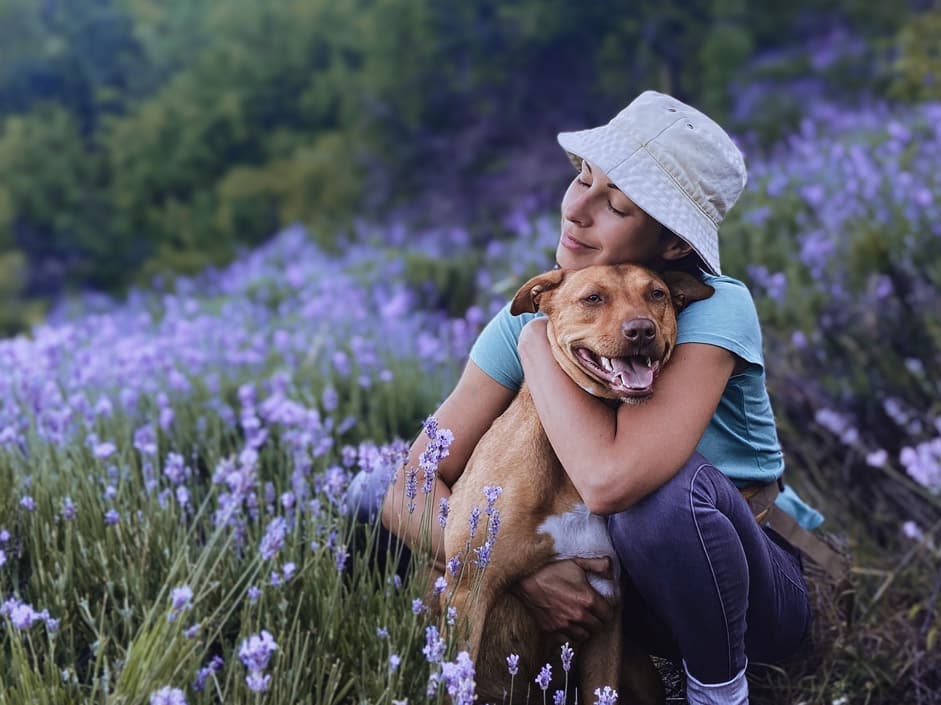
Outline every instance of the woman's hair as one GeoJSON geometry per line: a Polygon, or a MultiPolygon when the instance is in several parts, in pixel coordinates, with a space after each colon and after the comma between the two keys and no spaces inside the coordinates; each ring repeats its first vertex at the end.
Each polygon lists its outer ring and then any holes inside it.
{"type": "MultiPolygon", "coordinates": [[[[698,278],[700,277],[702,271],[710,271],[701,258],[692,248],[688,254],[678,259],[664,262],[664,269],[672,271],[680,271],[688,273],[698,278]]],[[[685,241],[665,226],[661,224],[661,229],[659,235],[660,242],[664,243],[672,237],[685,241]]]]}

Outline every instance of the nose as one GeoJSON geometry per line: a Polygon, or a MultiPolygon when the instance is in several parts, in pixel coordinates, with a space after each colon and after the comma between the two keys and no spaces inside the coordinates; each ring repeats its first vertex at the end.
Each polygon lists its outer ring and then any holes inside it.
{"type": "Polygon", "coordinates": [[[629,341],[637,343],[644,343],[652,341],[656,334],[656,328],[654,323],[651,319],[639,317],[624,323],[622,327],[622,333],[629,341]]]}
{"type": "Polygon", "coordinates": [[[583,227],[589,226],[591,222],[590,203],[590,194],[585,193],[573,194],[573,198],[567,199],[563,206],[562,213],[563,217],[570,222],[583,227]]]}

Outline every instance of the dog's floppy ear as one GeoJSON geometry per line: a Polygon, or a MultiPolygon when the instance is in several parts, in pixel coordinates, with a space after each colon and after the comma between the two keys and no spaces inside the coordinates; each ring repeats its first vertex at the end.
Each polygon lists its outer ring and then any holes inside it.
{"type": "Polygon", "coordinates": [[[514,297],[510,310],[512,315],[518,315],[525,312],[536,313],[540,307],[540,300],[543,294],[559,286],[565,276],[564,270],[556,269],[533,277],[520,288],[514,297]]]}
{"type": "Polygon", "coordinates": [[[694,276],[688,273],[680,271],[666,271],[660,275],[670,290],[674,308],[678,312],[691,303],[711,297],[715,291],[713,287],[704,283],[694,276]]]}

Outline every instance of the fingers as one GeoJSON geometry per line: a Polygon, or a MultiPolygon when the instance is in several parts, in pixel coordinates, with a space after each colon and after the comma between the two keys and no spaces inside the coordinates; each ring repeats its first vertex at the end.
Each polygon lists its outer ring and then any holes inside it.
{"type": "Polygon", "coordinates": [[[585,558],[577,557],[572,559],[583,571],[597,574],[605,578],[609,579],[613,578],[611,562],[610,558],[604,556],[595,558],[585,558]]]}

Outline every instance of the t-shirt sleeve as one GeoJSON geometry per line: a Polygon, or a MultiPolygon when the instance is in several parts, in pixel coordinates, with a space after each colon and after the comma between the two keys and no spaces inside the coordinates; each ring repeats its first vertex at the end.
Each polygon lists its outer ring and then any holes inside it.
{"type": "Polygon", "coordinates": [[[679,314],[677,344],[692,342],[710,344],[729,350],[747,362],[763,367],[762,339],[758,315],[750,292],[742,282],[726,277],[707,277],[704,281],[716,290],[710,298],[692,303],[679,314]]]}
{"type": "Polygon", "coordinates": [[[533,318],[535,314],[524,314],[517,316],[510,314],[510,305],[508,302],[483,329],[470,350],[470,359],[483,371],[500,384],[513,391],[518,391],[523,381],[523,371],[518,352],[517,345],[520,332],[527,322],[533,318]]]}

